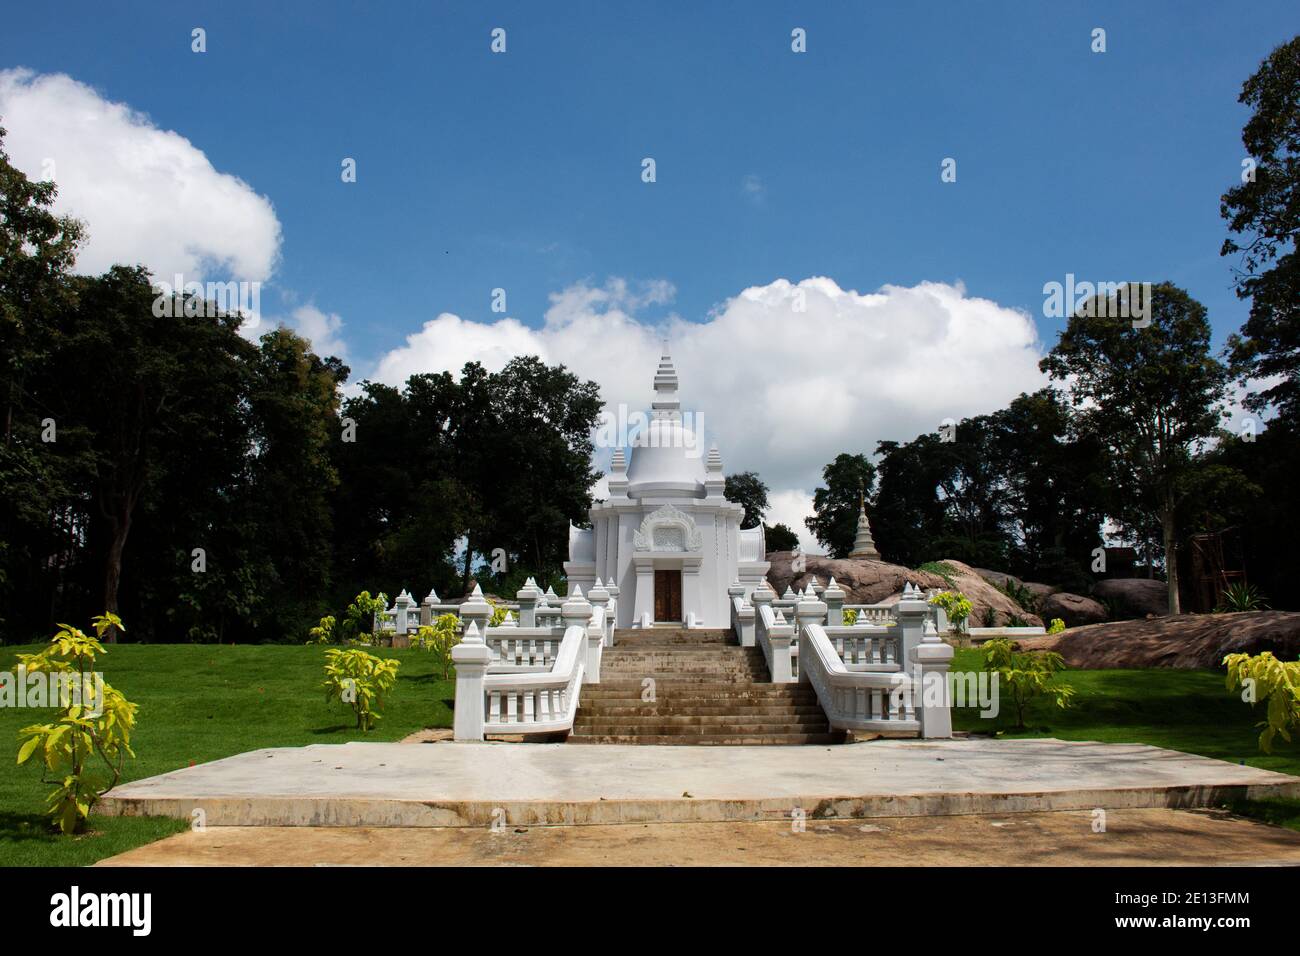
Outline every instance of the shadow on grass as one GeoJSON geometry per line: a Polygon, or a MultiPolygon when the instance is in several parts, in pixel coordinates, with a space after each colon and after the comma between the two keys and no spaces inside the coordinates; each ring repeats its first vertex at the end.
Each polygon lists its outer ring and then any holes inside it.
{"type": "Polygon", "coordinates": [[[1266,798],[1262,799],[1246,799],[1234,801],[1225,804],[1226,809],[1237,815],[1298,831],[1300,831],[1300,799],[1288,798],[1266,798]]]}
{"type": "Polygon", "coordinates": [[[0,840],[15,841],[23,840],[52,842],[60,836],[52,826],[48,818],[40,815],[10,812],[0,812],[0,840]]]}
{"type": "Polygon", "coordinates": [[[350,731],[360,731],[354,722],[353,724],[339,724],[330,726],[313,728],[308,731],[314,735],[322,735],[346,733],[350,731]]]}

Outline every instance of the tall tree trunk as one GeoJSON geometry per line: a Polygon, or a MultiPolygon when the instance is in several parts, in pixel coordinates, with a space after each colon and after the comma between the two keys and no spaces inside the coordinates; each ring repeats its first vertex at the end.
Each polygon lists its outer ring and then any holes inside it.
{"type": "MultiPolygon", "coordinates": [[[[129,511],[114,517],[110,522],[111,536],[105,566],[103,609],[105,613],[118,614],[119,609],[118,598],[124,548],[129,533],[131,520],[129,511]]],[[[106,634],[108,642],[116,644],[118,628],[110,627],[106,634]]]]}
{"type": "Polygon", "coordinates": [[[1180,605],[1176,545],[1176,532],[1173,506],[1168,504],[1161,514],[1165,555],[1168,596],[1169,614],[1175,615],[1180,613],[1180,605]]]}
{"type": "Polygon", "coordinates": [[[472,564],[473,552],[471,535],[466,534],[466,547],[464,564],[462,582],[462,595],[468,595],[472,564]]]}

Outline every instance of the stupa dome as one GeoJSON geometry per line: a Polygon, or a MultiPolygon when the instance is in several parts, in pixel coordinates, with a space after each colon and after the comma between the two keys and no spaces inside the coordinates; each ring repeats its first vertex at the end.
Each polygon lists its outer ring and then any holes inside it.
{"type": "Polygon", "coordinates": [[[704,497],[706,473],[702,447],[695,433],[676,417],[653,418],[633,440],[627,475],[629,497],[639,497],[663,494],[704,497]]]}

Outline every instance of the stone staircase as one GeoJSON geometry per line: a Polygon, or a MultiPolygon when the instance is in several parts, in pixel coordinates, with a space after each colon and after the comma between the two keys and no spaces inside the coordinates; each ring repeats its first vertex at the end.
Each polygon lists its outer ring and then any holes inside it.
{"type": "Polygon", "coordinates": [[[600,684],[584,685],[569,743],[758,745],[832,744],[842,742],[844,735],[831,729],[810,685],[772,684],[760,649],[740,647],[730,629],[692,629],[655,628],[617,630],[613,647],[604,649],[600,684]],[[654,701],[643,700],[645,678],[654,679],[654,701]]]}

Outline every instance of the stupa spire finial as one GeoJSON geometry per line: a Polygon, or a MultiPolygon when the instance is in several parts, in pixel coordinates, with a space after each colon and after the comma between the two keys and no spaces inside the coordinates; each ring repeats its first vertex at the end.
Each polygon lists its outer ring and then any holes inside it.
{"type": "Polygon", "coordinates": [[[678,378],[669,352],[667,340],[664,340],[662,354],[654,378],[655,397],[651,407],[656,418],[674,417],[680,414],[680,403],[678,399],[678,378]]]}

